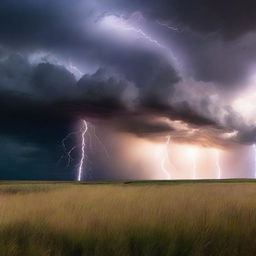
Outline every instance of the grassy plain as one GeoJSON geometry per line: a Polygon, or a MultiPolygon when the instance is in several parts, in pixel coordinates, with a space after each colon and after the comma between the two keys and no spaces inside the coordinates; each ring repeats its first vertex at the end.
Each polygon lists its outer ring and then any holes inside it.
{"type": "Polygon", "coordinates": [[[209,181],[187,182],[183,181],[171,182],[133,182],[93,183],[13,182],[0,182],[0,255],[7,256],[103,256],[107,255],[120,256],[152,256],[172,255],[179,256],[187,255],[196,256],[256,256],[256,183],[252,180],[226,180],[218,182],[209,181]]]}

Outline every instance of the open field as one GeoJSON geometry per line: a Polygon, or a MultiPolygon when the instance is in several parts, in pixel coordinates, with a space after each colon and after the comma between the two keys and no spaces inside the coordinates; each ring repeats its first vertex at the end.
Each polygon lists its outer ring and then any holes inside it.
{"type": "Polygon", "coordinates": [[[30,182],[0,182],[0,256],[56,256],[97,255],[101,256],[110,255],[116,256],[137,255],[154,256],[169,255],[178,255],[209,256],[213,255],[242,256],[256,255],[256,183],[252,180],[226,180],[218,182],[209,181],[145,182],[82,183],[30,182]]]}

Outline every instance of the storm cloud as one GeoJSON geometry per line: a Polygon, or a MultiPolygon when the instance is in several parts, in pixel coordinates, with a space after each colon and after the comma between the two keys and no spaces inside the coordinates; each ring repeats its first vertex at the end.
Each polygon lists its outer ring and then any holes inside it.
{"type": "MultiPolygon", "coordinates": [[[[76,2],[43,0],[34,1],[2,0],[0,6],[0,133],[9,149],[15,144],[28,143],[30,147],[46,152],[49,145],[52,159],[56,159],[56,146],[71,129],[73,124],[82,118],[86,118],[94,123],[102,122],[111,126],[120,132],[130,133],[136,136],[148,138],[170,135],[178,142],[199,144],[206,146],[224,147],[234,143],[241,144],[253,144],[256,139],[255,120],[248,113],[239,103],[237,96],[241,91],[252,90],[256,56],[256,19],[255,15],[256,4],[253,0],[241,1],[186,0],[156,1],[77,0],[76,2]],[[41,140],[45,135],[50,143],[41,140]]],[[[42,153],[45,158],[47,154],[42,153]]]]}

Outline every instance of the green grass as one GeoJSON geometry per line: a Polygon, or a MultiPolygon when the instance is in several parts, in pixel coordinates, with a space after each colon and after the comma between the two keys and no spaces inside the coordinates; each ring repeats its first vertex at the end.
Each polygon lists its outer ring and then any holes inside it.
{"type": "Polygon", "coordinates": [[[171,255],[180,256],[186,255],[199,256],[209,256],[213,255],[230,256],[256,256],[256,183],[252,180],[224,180],[218,181],[202,180],[200,181],[158,181],[154,182],[138,181],[74,183],[50,182],[0,182],[0,256],[71,256],[94,255],[103,256],[107,255],[120,256],[140,255],[151,256],[171,255]]]}

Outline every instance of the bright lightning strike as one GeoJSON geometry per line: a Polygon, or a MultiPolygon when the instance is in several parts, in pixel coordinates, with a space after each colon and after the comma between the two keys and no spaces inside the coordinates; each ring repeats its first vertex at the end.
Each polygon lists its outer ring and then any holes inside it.
{"type": "Polygon", "coordinates": [[[217,179],[221,179],[221,169],[219,161],[219,151],[216,149],[214,150],[216,159],[214,160],[217,162],[215,162],[217,173],[217,179]]]}
{"type": "Polygon", "coordinates": [[[108,27],[113,29],[117,31],[128,31],[133,32],[138,35],[142,37],[142,38],[159,47],[165,49],[166,47],[160,43],[160,42],[153,38],[148,34],[141,29],[134,26],[128,23],[128,21],[127,21],[121,17],[113,15],[109,15],[102,18],[101,23],[108,27]]]}
{"type": "Polygon", "coordinates": [[[66,167],[70,167],[69,166],[74,159],[72,155],[74,151],[78,151],[79,150],[80,157],[79,162],[77,165],[78,167],[77,172],[77,176],[76,180],[81,181],[85,167],[85,160],[86,162],[86,170],[88,167],[89,161],[88,157],[89,151],[94,150],[93,145],[95,144],[94,143],[91,138],[95,138],[97,143],[105,154],[108,159],[110,159],[110,156],[105,145],[104,144],[96,133],[96,130],[94,126],[89,123],[85,120],[81,120],[81,128],[77,131],[72,132],[67,135],[62,141],[62,146],[64,150],[64,153],[59,160],[59,162],[63,159],[65,159],[67,163],[66,167]],[[79,136],[80,143],[80,147],[76,145],[72,147],[68,146],[72,140],[71,139],[75,136],[79,136]],[[91,133],[91,129],[92,131],[94,133],[91,133]]]}
{"type": "Polygon", "coordinates": [[[171,175],[167,170],[165,167],[165,164],[167,160],[169,163],[170,159],[169,161],[168,147],[170,143],[170,136],[167,136],[167,139],[164,147],[164,151],[163,154],[164,154],[163,158],[161,162],[161,169],[165,175],[167,179],[171,179],[171,175]]]}
{"type": "Polygon", "coordinates": [[[84,120],[82,120],[81,137],[81,158],[79,164],[78,171],[78,175],[77,180],[80,181],[81,181],[81,179],[83,171],[85,156],[85,136],[88,129],[88,126],[86,121],[84,120]]]}

